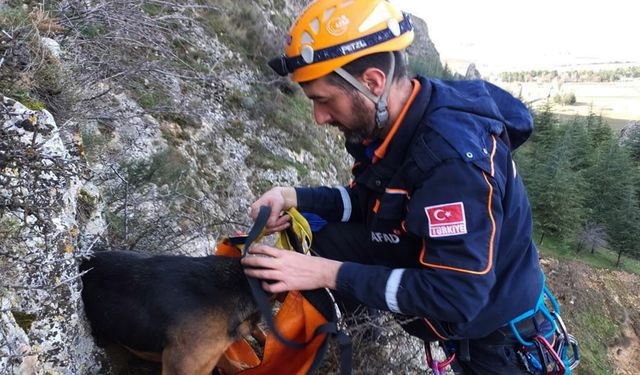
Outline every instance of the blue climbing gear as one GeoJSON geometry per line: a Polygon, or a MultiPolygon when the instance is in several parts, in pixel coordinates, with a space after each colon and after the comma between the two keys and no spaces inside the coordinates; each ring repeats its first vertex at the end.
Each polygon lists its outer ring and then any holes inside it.
{"type": "Polygon", "coordinates": [[[519,358],[526,370],[532,374],[557,375],[570,375],[572,370],[576,368],[580,361],[580,354],[578,342],[574,336],[569,334],[565,324],[560,315],[560,308],[558,302],[545,284],[545,277],[543,273],[543,287],[535,307],[510,321],[509,325],[515,337],[522,346],[518,351],[519,358]],[[541,333],[528,340],[524,339],[516,327],[517,323],[528,318],[532,318],[538,312],[542,313],[551,326],[548,332],[541,333]],[[552,310],[548,308],[545,302],[545,297],[551,302],[552,310]],[[537,356],[532,354],[537,352],[537,356]]]}

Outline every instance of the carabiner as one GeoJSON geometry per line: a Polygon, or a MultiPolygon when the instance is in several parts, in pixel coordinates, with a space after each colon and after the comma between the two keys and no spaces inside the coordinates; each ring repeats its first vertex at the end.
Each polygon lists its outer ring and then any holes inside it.
{"type": "Polygon", "coordinates": [[[565,364],[554,349],[544,337],[540,335],[536,335],[534,338],[534,342],[538,343],[536,347],[538,351],[542,356],[546,366],[547,371],[545,372],[550,375],[565,375],[566,372],[566,368],[565,364]],[[552,362],[548,364],[545,352],[552,358],[552,362]],[[548,371],[549,367],[548,365],[553,365],[553,371],[548,371]]]}

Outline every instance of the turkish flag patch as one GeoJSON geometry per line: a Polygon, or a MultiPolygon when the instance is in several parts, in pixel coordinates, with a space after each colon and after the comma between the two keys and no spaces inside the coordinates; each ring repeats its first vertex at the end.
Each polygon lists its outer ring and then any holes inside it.
{"type": "Polygon", "coordinates": [[[451,203],[425,207],[425,211],[427,215],[429,223],[429,236],[432,238],[445,237],[459,235],[467,233],[466,220],[463,202],[454,202],[456,203],[451,203]]]}

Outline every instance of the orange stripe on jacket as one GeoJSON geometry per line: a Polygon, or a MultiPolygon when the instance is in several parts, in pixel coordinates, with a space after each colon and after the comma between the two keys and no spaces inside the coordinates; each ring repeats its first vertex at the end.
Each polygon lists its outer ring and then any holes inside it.
{"type": "Polygon", "coordinates": [[[425,323],[429,326],[433,333],[437,335],[436,336],[442,340],[447,340],[447,337],[438,332],[428,319],[424,318],[425,323]]]}
{"type": "Polygon", "coordinates": [[[385,191],[386,193],[393,194],[403,194],[409,196],[409,194],[407,190],[394,188],[386,188],[385,191]]]}
{"type": "MultiPolygon", "coordinates": [[[[492,209],[493,187],[488,178],[486,173],[482,171],[483,177],[489,189],[487,206],[489,219],[491,222],[492,228],[489,241],[488,258],[488,262],[485,269],[481,271],[476,271],[430,263],[423,261],[426,250],[426,242],[423,238],[423,246],[420,257],[420,262],[424,265],[435,268],[445,269],[465,273],[479,275],[484,275],[488,273],[492,267],[494,244],[496,225],[492,209]]],[[[496,143],[495,138],[493,138],[494,143],[491,158],[492,173],[494,164],[493,157],[495,155],[496,143]]]]}
{"type": "Polygon", "coordinates": [[[373,212],[377,214],[378,211],[380,206],[380,200],[378,199],[376,199],[373,209],[373,212]]]}
{"type": "Polygon", "coordinates": [[[397,131],[405,116],[411,104],[417,95],[421,88],[421,85],[419,81],[414,79],[412,80],[413,86],[413,90],[406,103],[392,127],[390,131],[385,138],[382,144],[375,150],[374,154],[373,163],[374,163],[383,158],[386,154],[387,149],[389,144],[397,131]]]}

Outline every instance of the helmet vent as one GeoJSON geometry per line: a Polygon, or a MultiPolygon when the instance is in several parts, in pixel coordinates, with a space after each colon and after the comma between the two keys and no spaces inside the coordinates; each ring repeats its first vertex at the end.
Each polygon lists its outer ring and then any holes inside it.
{"type": "Polygon", "coordinates": [[[358,30],[361,34],[372,28],[384,22],[386,25],[386,21],[393,17],[385,4],[387,2],[380,2],[376,7],[362,23],[359,27],[358,30]]]}
{"type": "Polygon", "coordinates": [[[314,39],[306,30],[302,35],[300,43],[303,45],[308,44],[312,44],[314,43],[314,39]]]}
{"type": "Polygon", "coordinates": [[[313,21],[310,22],[309,26],[314,34],[317,35],[319,31],[319,22],[320,22],[318,18],[314,18],[313,21]]]}
{"type": "Polygon", "coordinates": [[[330,18],[334,11],[335,11],[336,7],[331,7],[324,12],[323,17],[323,22],[325,22],[330,18]]]}
{"type": "Polygon", "coordinates": [[[349,6],[353,4],[354,2],[354,0],[347,0],[345,1],[341,4],[340,5],[341,8],[344,8],[349,6]]]}

